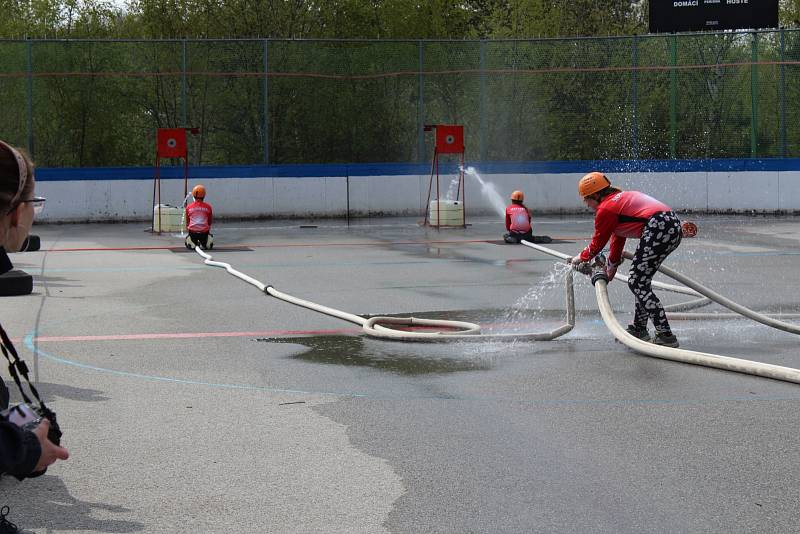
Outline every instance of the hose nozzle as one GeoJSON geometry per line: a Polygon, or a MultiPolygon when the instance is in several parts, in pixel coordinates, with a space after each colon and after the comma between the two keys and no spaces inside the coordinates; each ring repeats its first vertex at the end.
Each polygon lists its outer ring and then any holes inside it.
{"type": "Polygon", "coordinates": [[[580,263],[575,266],[575,270],[583,274],[593,276],[596,272],[601,271],[605,274],[606,264],[606,259],[603,254],[599,254],[590,262],[584,262],[580,263]]]}
{"type": "Polygon", "coordinates": [[[598,280],[603,280],[608,284],[608,277],[606,273],[606,269],[607,261],[603,254],[598,254],[595,258],[591,265],[592,270],[591,273],[591,282],[594,286],[598,280]]]}

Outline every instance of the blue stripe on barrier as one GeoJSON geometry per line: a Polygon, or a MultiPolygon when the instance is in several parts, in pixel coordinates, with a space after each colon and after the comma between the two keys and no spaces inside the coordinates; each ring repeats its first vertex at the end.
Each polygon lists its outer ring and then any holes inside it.
{"type": "MultiPolygon", "coordinates": [[[[482,174],[557,174],[564,173],[579,174],[594,170],[601,170],[609,174],[635,172],[719,172],[800,171],[800,158],[777,158],[773,159],[713,159],[691,160],[592,160],[570,161],[490,162],[468,163],[482,174]]],[[[252,178],[377,176],[429,175],[431,171],[430,163],[365,163],[361,164],[290,164],[268,165],[189,166],[189,175],[192,179],[229,178],[252,178]]],[[[152,180],[155,172],[153,167],[103,167],[99,168],[38,168],[35,173],[38,181],[132,180],[152,180]]],[[[178,179],[183,177],[183,167],[170,166],[161,168],[161,178],[166,179],[178,179]]],[[[457,163],[442,162],[439,167],[440,174],[456,173],[457,163]]]]}

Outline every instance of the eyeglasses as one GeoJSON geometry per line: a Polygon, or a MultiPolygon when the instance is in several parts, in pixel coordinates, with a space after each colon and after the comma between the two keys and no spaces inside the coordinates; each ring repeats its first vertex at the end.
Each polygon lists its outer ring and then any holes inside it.
{"type": "Polygon", "coordinates": [[[21,203],[28,203],[33,204],[34,214],[36,215],[40,214],[43,210],[45,202],[46,202],[46,198],[37,196],[33,196],[35,197],[21,201],[21,203]]]}

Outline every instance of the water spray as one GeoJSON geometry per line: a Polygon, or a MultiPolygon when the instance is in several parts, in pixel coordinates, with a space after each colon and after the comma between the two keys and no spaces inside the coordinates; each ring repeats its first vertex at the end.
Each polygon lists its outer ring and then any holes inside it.
{"type": "Polygon", "coordinates": [[[493,183],[484,181],[473,166],[460,169],[465,173],[473,177],[478,181],[481,186],[481,193],[492,205],[501,217],[505,217],[505,210],[506,206],[502,196],[497,191],[493,183]]]}

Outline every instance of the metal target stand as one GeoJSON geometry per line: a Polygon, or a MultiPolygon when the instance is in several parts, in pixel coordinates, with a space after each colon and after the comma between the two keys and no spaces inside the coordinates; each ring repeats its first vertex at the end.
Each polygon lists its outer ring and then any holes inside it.
{"type": "Polygon", "coordinates": [[[163,226],[162,222],[161,181],[161,158],[183,159],[184,199],[188,194],[188,166],[187,133],[198,134],[200,128],[157,128],[156,155],[152,209],[154,216],[154,222],[151,232],[161,234],[163,226]]]}
{"type": "Polygon", "coordinates": [[[466,227],[464,196],[464,167],[465,163],[464,154],[464,127],[460,125],[424,125],[424,131],[435,131],[435,143],[429,183],[429,189],[424,211],[423,225],[438,228],[444,228],[466,227]],[[441,199],[439,176],[439,162],[441,154],[453,154],[459,156],[458,185],[456,191],[456,198],[452,200],[441,199]],[[431,198],[433,190],[434,176],[436,185],[435,198],[431,198]],[[435,221],[432,219],[435,208],[435,221]],[[443,202],[447,209],[443,211],[443,202]]]}

